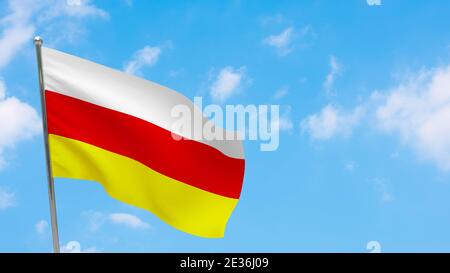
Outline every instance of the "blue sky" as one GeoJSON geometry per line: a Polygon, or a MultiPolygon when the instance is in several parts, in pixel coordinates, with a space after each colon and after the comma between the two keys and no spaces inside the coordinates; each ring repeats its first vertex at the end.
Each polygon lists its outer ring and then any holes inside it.
{"type": "Polygon", "coordinates": [[[442,0],[428,1],[388,0],[316,1],[144,1],[132,0],[98,1],[74,0],[17,1],[9,0],[0,3],[0,252],[45,252],[52,251],[43,143],[39,125],[40,109],[33,36],[43,35],[45,45],[163,84],[190,97],[202,96],[206,102],[214,102],[218,95],[224,104],[279,104],[282,118],[279,149],[273,152],[260,152],[258,142],[245,142],[246,171],[242,196],[229,222],[224,239],[207,239],[191,236],[168,226],[151,214],[109,198],[98,184],[86,181],[56,180],[56,194],[61,245],[66,249],[71,241],[78,241],[83,251],[181,252],[185,251],[204,252],[285,252],[368,252],[366,243],[377,240],[383,252],[450,251],[450,50],[450,2],[442,0]]]}

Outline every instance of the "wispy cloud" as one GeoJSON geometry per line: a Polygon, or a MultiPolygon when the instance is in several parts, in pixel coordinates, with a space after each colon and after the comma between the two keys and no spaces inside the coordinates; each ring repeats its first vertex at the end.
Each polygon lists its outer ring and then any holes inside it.
{"type": "MultiPolygon", "coordinates": [[[[101,17],[106,19],[109,18],[109,14],[105,10],[101,9],[90,3],[90,0],[67,0],[65,5],[63,4],[58,5],[53,4],[54,9],[51,9],[47,12],[48,16],[53,17],[60,16],[56,14],[62,12],[65,14],[70,16],[87,17],[85,16],[97,17],[101,17]]],[[[62,3],[65,1],[57,1],[62,3]]],[[[48,1],[51,2],[53,1],[48,1]]]]}
{"type": "Polygon", "coordinates": [[[383,131],[389,133],[398,135],[403,143],[413,148],[421,158],[435,162],[442,170],[450,170],[450,66],[446,66],[423,71],[409,77],[398,85],[383,93],[377,92],[373,93],[372,98],[376,101],[377,105],[375,114],[378,126],[383,131]]]}
{"type": "Polygon", "coordinates": [[[81,28],[80,23],[77,28],[67,28],[68,24],[71,24],[71,18],[80,19],[86,17],[95,17],[108,18],[109,16],[107,12],[94,6],[87,0],[69,0],[65,1],[57,0],[44,0],[40,1],[28,0],[7,0],[8,11],[4,17],[0,19],[0,69],[7,65],[11,60],[23,47],[27,43],[31,43],[31,40],[36,31],[39,30],[50,37],[50,43],[61,40],[61,37],[67,38],[80,33],[79,29],[81,28]],[[65,26],[63,31],[61,31],[61,26],[65,26]],[[54,26],[60,26],[59,28],[54,26]]]}
{"type": "Polygon", "coordinates": [[[106,214],[101,212],[95,211],[87,211],[82,213],[82,217],[83,216],[87,217],[89,224],[89,230],[92,232],[97,232],[103,225],[108,224],[122,225],[130,228],[135,229],[145,230],[151,228],[150,224],[146,223],[137,216],[132,214],[126,213],[114,213],[106,214]]]}
{"type": "Polygon", "coordinates": [[[173,69],[171,70],[170,70],[168,74],[169,74],[169,77],[174,78],[176,78],[182,75],[183,75],[184,71],[184,69],[173,69]]]}
{"type": "Polygon", "coordinates": [[[354,171],[358,166],[358,164],[357,163],[353,161],[350,161],[344,164],[346,165],[344,166],[345,170],[349,171],[350,172],[354,171]]]}
{"type": "Polygon", "coordinates": [[[112,223],[126,226],[133,229],[149,229],[150,225],[147,223],[143,221],[138,217],[134,215],[125,213],[113,213],[108,216],[108,218],[112,223]]]}
{"type": "Polygon", "coordinates": [[[156,46],[145,46],[144,48],[140,49],[134,53],[130,61],[127,62],[124,67],[124,71],[129,74],[133,74],[137,75],[141,74],[141,69],[145,67],[151,67],[155,65],[158,61],[163,48],[156,46]]]}
{"type": "Polygon", "coordinates": [[[41,120],[34,108],[14,97],[6,97],[6,88],[4,82],[0,79],[0,169],[6,164],[3,153],[6,148],[11,148],[15,146],[15,144],[22,140],[30,138],[40,133],[41,133],[41,120]]]}
{"type": "Polygon", "coordinates": [[[36,232],[39,234],[44,234],[47,230],[49,226],[49,223],[45,220],[42,220],[38,221],[35,225],[36,232]]]}
{"type": "Polygon", "coordinates": [[[338,62],[335,56],[331,55],[329,59],[329,64],[330,70],[325,79],[324,84],[323,82],[323,87],[326,92],[327,95],[332,95],[334,91],[333,90],[333,86],[336,78],[341,72],[341,66],[338,62]]]}
{"type": "Polygon", "coordinates": [[[280,99],[286,96],[289,92],[289,87],[285,86],[283,87],[282,87],[277,90],[276,91],[274,95],[273,96],[274,99],[280,99]]]}
{"type": "Polygon", "coordinates": [[[283,107],[283,111],[278,120],[273,123],[272,124],[271,128],[273,128],[277,127],[278,129],[278,131],[285,131],[289,132],[292,131],[293,127],[293,123],[291,119],[291,111],[292,107],[290,105],[286,105],[288,106],[283,107]]]}
{"type": "Polygon", "coordinates": [[[242,87],[246,80],[248,80],[246,73],[246,69],[244,66],[237,69],[230,66],[228,66],[221,69],[217,76],[215,80],[212,84],[210,88],[210,94],[213,100],[217,101],[222,102],[238,92],[242,87]]]}
{"type": "Polygon", "coordinates": [[[301,125],[302,132],[309,134],[312,139],[323,140],[329,139],[335,136],[348,136],[352,134],[354,127],[358,125],[362,118],[364,113],[363,107],[361,106],[356,107],[352,112],[346,112],[330,104],[322,109],[319,113],[313,114],[307,117],[301,121],[301,125]]]}
{"type": "Polygon", "coordinates": [[[26,43],[31,41],[31,38],[35,30],[35,26],[30,21],[35,6],[37,6],[30,1],[12,1],[8,1],[9,12],[4,17],[0,19],[1,34],[0,39],[0,69],[9,63],[9,62],[22,47],[26,43]]]}
{"type": "Polygon", "coordinates": [[[88,220],[88,227],[91,232],[95,232],[99,230],[105,222],[106,221],[106,217],[103,213],[96,211],[85,211],[80,214],[88,220]]]}
{"type": "Polygon", "coordinates": [[[109,15],[105,10],[101,9],[90,3],[90,0],[75,0],[59,1],[53,4],[54,0],[46,0],[49,1],[37,19],[37,23],[38,29],[42,29],[41,32],[44,37],[51,38],[46,43],[55,46],[62,43],[76,44],[83,40],[82,38],[88,33],[88,31],[83,20],[85,18],[96,18],[104,20],[109,20],[109,15]]]}
{"type": "Polygon", "coordinates": [[[388,203],[394,201],[394,196],[392,192],[389,188],[389,184],[387,180],[382,178],[371,178],[373,179],[369,179],[369,182],[373,183],[375,189],[378,193],[380,195],[380,199],[382,203],[388,203]]]}
{"type": "Polygon", "coordinates": [[[292,50],[291,43],[292,43],[294,27],[289,27],[285,29],[281,32],[281,33],[269,36],[264,39],[263,42],[265,44],[276,48],[281,55],[285,55],[289,54],[292,50]]]}
{"type": "Polygon", "coordinates": [[[2,210],[15,206],[16,203],[15,198],[15,194],[5,189],[0,187],[0,210],[2,210]]]}
{"type": "Polygon", "coordinates": [[[304,48],[310,45],[310,37],[314,37],[315,35],[312,30],[311,26],[308,25],[298,30],[291,26],[286,28],[279,33],[271,35],[263,39],[262,44],[275,48],[277,53],[281,56],[285,56],[291,53],[294,49],[299,48],[304,48]]]}
{"type": "MultiPolygon", "coordinates": [[[[318,113],[310,115],[301,122],[302,131],[309,133],[312,139],[328,139],[336,135],[349,135],[354,127],[358,125],[362,118],[375,118],[372,126],[384,133],[398,136],[403,145],[411,147],[421,159],[435,163],[442,170],[450,172],[450,65],[428,69],[424,69],[417,73],[410,74],[391,88],[384,91],[374,91],[366,102],[361,104],[351,111],[345,111],[337,108],[332,105],[327,105],[318,113]]],[[[399,157],[399,153],[395,152],[389,156],[394,159],[399,157]]]]}
{"type": "Polygon", "coordinates": [[[370,6],[380,6],[382,3],[382,1],[380,0],[366,0],[366,3],[370,6]]]}

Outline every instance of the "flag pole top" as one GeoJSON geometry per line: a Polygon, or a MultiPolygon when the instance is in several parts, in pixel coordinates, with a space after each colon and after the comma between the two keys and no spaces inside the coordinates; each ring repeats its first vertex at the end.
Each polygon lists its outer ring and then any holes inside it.
{"type": "Polygon", "coordinates": [[[36,36],[34,39],[34,44],[40,46],[42,45],[43,41],[43,40],[40,36],[36,36]]]}

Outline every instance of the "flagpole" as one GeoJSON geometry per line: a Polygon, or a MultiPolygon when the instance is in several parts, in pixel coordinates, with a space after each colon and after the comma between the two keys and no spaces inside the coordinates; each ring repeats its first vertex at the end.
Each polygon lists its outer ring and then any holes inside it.
{"type": "Polygon", "coordinates": [[[48,189],[50,208],[51,223],[52,233],[53,247],[54,253],[60,253],[57,219],[56,204],[55,197],[54,182],[52,172],[49,149],[47,119],[45,101],[45,92],[43,72],[42,61],[42,53],[41,49],[43,42],[42,38],[37,35],[34,39],[34,41],[36,52],[38,69],[38,73],[41,103],[43,131],[43,136],[45,148],[46,163],[46,167],[48,182],[48,189]]]}

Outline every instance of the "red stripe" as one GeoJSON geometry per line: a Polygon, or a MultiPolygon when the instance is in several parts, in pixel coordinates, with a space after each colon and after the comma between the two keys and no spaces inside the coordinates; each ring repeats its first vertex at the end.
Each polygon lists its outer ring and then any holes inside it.
{"type": "Polygon", "coordinates": [[[239,198],[243,181],[245,161],[241,159],[231,158],[214,148],[200,142],[185,139],[177,141],[172,138],[171,132],[156,125],[130,115],[93,104],[68,96],[46,90],[46,102],[47,118],[49,134],[54,134],[81,141],[133,159],[160,173],[179,181],[215,194],[233,198],[239,198]]]}

